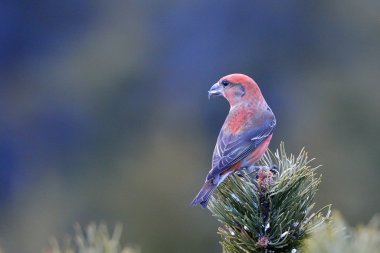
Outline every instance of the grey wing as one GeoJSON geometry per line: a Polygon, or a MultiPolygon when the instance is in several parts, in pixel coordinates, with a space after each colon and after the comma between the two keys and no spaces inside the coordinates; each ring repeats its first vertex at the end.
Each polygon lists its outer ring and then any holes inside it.
{"type": "Polygon", "coordinates": [[[264,115],[263,119],[260,126],[253,128],[247,132],[243,134],[238,135],[228,134],[222,131],[220,133],[218,137],[216,145],[214,151],[212,164],[212,168],[207,176],[207,180],[216,176],[220,174],[236,163],[243,159],[255,149],[272,133],[276,123],[273,113],[269,113],[264,115]]]}

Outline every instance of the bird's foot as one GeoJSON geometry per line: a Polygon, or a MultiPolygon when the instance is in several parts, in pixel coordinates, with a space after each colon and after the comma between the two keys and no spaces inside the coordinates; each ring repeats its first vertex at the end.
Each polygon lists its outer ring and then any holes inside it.
{"type": "Polygon", "coordinates": [[[253,165],[247,168],[247,173],[249,174],[253,174],[257,177],[258,172],[264,170],[272,172],[274,175],[278,175],[279,173],[279,171],[277,165],[267,166],[253,165]]]}
{"type": "Polygon", "coordinates": [[[253,165],[248,167],[244,170],[240,170],[234,173],[240,177],[244,177],[248,175],[252,175],[257,178],[258,174],[259,171],[262,170],[269,171],[273,173],[273,175],[278,175],[279,173],[277,165],[267,166],[253,165]]]}
{"type": "Polygon", "coordinates": [[[247,172],[250,173],[254,173],[260,170],[268,170],[272,171],[273,170],[277,171],[277,166],[274,165],[270,167],[268,166],[254,165],[247,167],[247,172]]]}
{"type": "Polygon", "coordinates": [[[270,167],[270,169],[269,170],[274,174],[278,175],[279,173],[278,166],[274,164],[270,167]]]}
{"type": "Polygon", "coordinates": [[[237,171],[235,174],[239,177],[244,177],[245,175],[243,171],[237,171]]]}

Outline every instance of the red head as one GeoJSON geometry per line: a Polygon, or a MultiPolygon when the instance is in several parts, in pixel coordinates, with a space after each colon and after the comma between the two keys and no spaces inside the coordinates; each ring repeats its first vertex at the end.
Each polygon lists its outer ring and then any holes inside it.
{"type": "Polygon", "coordinates": [[[242,102],[247,101],[258,102],[265,101],[258,86],[254,80],[248,76],[241,74],[231,74],[221,78],[221,79],[210,88],[209,93],[209,98],[213,96],[218,96],[222,95],[227,99],[231,107],[242,102]]]}

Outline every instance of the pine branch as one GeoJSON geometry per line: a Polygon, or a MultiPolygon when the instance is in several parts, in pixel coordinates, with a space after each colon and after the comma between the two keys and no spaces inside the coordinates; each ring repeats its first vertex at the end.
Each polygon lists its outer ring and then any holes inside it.
{"type": "Polygon", "coordinates": [[[234,175],[229,177],[218,189],[213,196],[209,205],[210,210],[224,226],[218,229],[222,239],[221,243],[225,253],[257,252],[296,252],[304,239],[308,237],[313,230],[321,225],[328,219],[330,212],[330,205],[326,206],[318,211],[312,213],[315,195],[322,178],[317,177],[315,171],[318,167],[311,166],[306,152],[303,149],[297,157],[292,155],[288,157],[285,152],[284,144],[282,142],[280,148],[274,154],[269,151],[265,154],[261,162],[262,168],[258,170],[256,174],[245,174],[244,178],[234,175]],[[278,169],[277,174],[269,169],[275,164],[278,169]]]}
{"type": "Polygon", "coordinates": [[[331,218],[329,223],[324,224],[321,228],[313,232],[311,238],[306,240],[304,244],[303,251],[307,253],[358,253],[356,252],[365,253],[380,253],[380,216],[376,216],[371,220],[367,226],[360,226],[355,229],[348,227],[341,216],[338,212],[333,212],[332,218],[331,218]]]}
{"type": "Polygon", "coordinates": [[[117,224],[114,229],[112,235],[110,235],[107,226],[104,224],[100,224],[98,227],[95,223],[91,223],[84,231],[79,224],[75,224],[75,235],[73,240],[69,237],[65,238],[63,246],[60,246],[58,242],[55,238],[51,239],[50,243],[51,247],[47,252],[52,253],[136,253],[140,252],[139,250],[125,247],[125,248],[120,247],[120,242],[122,231],[122,224],[117,224]]]}

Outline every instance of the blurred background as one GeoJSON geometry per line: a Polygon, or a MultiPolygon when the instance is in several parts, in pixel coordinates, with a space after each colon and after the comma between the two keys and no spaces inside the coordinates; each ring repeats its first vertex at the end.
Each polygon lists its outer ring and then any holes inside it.
{"type": "Polygon", "coordinates": [[[188,207],[190,202],[198,191],[209,168],[216,137],[228,111],[228,103],[220,98],[207,101],[208,88],[223,75],[239,72],[254,76],[279,122],[270,149],[276,149],[281,141],[285,141],[288,152],[298,153],[304,145],[322,167],[323,181],[317,199],[318,206],[332,203],[352,225],[366,222],[379,210],[380,118],[380,27],[379,22],[380,2],[375,0],[319,1],[154,1],[82,0],[50,1],[2,0],[0,5],[0,245],[8,252],[39,252],[46,247],[50,236],[61,238],[71,231],[75,221],[85,225],[92,221],[105,221],[111,225],[118,221],[124,223],[126,243],[139,245],[144,253],[221,252],[216,232],[219,223],[205,209],[188,207]]]}

